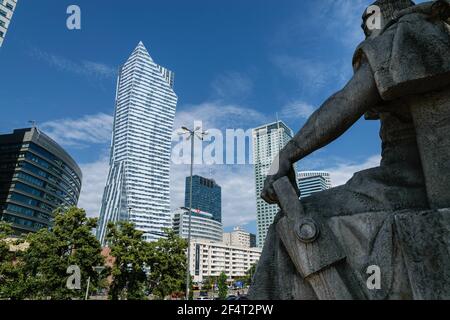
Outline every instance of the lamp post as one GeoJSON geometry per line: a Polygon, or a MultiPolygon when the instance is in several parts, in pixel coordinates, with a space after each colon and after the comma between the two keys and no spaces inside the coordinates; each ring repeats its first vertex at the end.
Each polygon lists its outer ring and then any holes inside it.
{"type": "Polygon", "coordinates": [[[197,127],[193,130],[191,130],[186,127],[182,127],[182,132],[178,133],[181,135],[187,135],[187,140],[191,140],[191,152],[190,175],[190,190],[189,195],[190,197],[189,202],[188,239],[187,265],[186,268],[186,295],[185,299],[189,300],[190,283],[191,279],[190,272],[191,242],[191,231],[192,209],[192,193],[193,175],[194,153],[194,147],[195,137],[196,137],[203,141],[204,137],[209,133],[201,130],[201,127],[197,127]]]}

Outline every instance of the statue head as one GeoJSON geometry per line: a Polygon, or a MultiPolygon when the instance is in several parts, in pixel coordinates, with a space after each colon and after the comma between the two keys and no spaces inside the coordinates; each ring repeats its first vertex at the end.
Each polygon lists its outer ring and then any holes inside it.
{"type": "Polygon", "coordinates": [[[366,37],[375,36],[380,32],[382,28],[388,24],[391,20],[395,18],[395,14],[399,11],[415,5],[414,1],[408,0],[377,0],[370,6],[365,10],[362,17],[363,21],[362,27],[366,36],[366,37]]]}

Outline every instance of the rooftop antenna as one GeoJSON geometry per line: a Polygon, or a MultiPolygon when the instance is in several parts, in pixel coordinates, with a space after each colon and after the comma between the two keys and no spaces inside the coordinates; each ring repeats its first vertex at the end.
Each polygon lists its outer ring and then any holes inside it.
{"type": "Polygon", "coordinates": [[[210,166],[209,171],[209,178],[212,179],[213,177],[213,171],[212,166],[210,166]]]}
{"type": "Polygon", "coordinates": [[[31,124],[32,128],[35,129],[36,129],[37,125],[37,122],[34,120],[29,120],[28,123],[31,124]]]}
{"type": "Polygon", "coordinates": [[[38,136],[40,135],[40,132],[38,128],[37,127],[37,121],[33,120],[29,120],[28,123],[31,124],[33,130],[37,132],[38,136]]]}

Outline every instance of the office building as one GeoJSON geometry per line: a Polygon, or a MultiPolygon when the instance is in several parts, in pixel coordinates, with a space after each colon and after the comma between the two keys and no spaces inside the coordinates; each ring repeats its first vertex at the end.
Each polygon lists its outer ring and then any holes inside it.
{"type": "Polygon", "coordinates": [[[104,243],[108,223],[123,220],[133,222],[137,229],[144,232],[144,239],[148,241],[154,241],[164,236],[163,229],[172,227],[170,204],[169,182],[170,170],[171,142],[175,114],[177,102],[177,96],[174,91],[174,74],[170,71],[154,62],[144,45],[140,42],[124,65],[120,68],[117,85],[116,104],[112,137],[109,173],[103,195],[99,227],[97,231],[97,238],[104,243]]]}
{"type": "MultiPolygon", "coordinates": [[[[197,175],[193,175],[192,192],[192,208],[205,212],[211,213],[214,220],[221,222],[222,221],[221,204],[221,188],[214,180],[205,178],[197,175]]],[[[187,176],[185,186],[185,207],[189,208],[190,204],[190,177],[187,176]]]]}
{"type": "Polygon", "coordinates": [[[326,190],[331,188],[331,182],[330,173],[321,171],[304,171],[298,173],[298,184],[300,191],[301,195],[301,199],[308,197],[312,194],[326,190]]]}
{"type": "Polygon", "coordinates": [[[0,46],[1,48],[5,39],[8,28],[10,28],[11,21],[15,10],[17,5],[17,0],[0,0],[0,46]]]}
{"type": "Polygon", "coordinates": [[[240,227],[235,227],[232,232],[226,233],[223,234],[223,243],[224,243],[231,246],[235,246],[247,248],[251,248],[256,247],[256,235],[247,232],[240,227]]]}
{"type": "Polygon", "coordinates": [[[11,134],[0,135],[0,219],[12,224],[16,234],[35,232],[43,228],[47,228],[52,226],[54,215],[54,210],[58,208],[66,208],[77,205],[81,188],[82,174],[80,168],[67,152],[62,149],[59,145],[37,128],[17,129],[11,134]]]}
{"type": "Polygon", "coordinates": [[[276,204],[271,205],[266,203],[260,196],[264,186],[264,182],[274,159],[279,152],[293,137],[293,131],[281,121],[273,123],[269,124],[253,129],[252,133],[253,139],[253,158],[256,189],[257,224],[257,246],[262,248],[264,244],[268,229],[279,209],[276,204]]]}
{"type": "Polygon", "coordinates": [[[190,263],[190,269],[192,273],[194,282],[197,283],[203,282],[207,277],[217,277],[223,272],[225,273],[230,281],[245,276],[246,272],[255,264],[259,261],[262,249],[258,248],[247,248],[227,245],[219,242],[211,242],[203,240],[193,240],[190,245],[192,253],[190,263]]]}
{"type": "MultiPolygon", "coordinates": [[[[209,213],[200,211],[196,209],[197,210],[192,210],[191,221],[191,239],[214,241],[218,242],[222,241],[223,231],[223,227],[221,222],[214,220],[212,215],[209,213]]],[[[186,239],[188,238],[189,222],[189,208],[180,208],[173,213],[173,230],[181,237],[186,239]]]]}

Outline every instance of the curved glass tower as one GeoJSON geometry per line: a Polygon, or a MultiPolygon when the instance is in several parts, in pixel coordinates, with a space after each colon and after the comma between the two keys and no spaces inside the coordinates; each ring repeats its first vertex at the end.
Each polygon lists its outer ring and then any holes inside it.
{"type": "Polygon", "coordinates": [[[162,229],[171,227],[170,196],[169,192],[171,143],[174,120],[177,102],[177,97],[173,89],[174,81],[174,73],[156,64],[150,56],[144,45],[140,42],[127,61],[121,68],[118,79],[116,99],[116,106],[111,148],[110,169],[103,197],[97,237],[104,244],[108,223],[123,220],[133,222],[139,230],[144,231],[144,238],[148,241],[158,240],[163,234],[162,229]]]}
{"type": "Polygon", "coordinates": [[[80,169],[73,159],[59,145],[46,135],[36,128],[14,130],[13,134],[0,135],[0,219],[7,222],[12,223],[14,230],[18,233],[36,232],[40,229],[51,227],[53,219],[53,211],[58,208],[66,208],[77,205],[81,187],[82,174],[80,169]]]}

